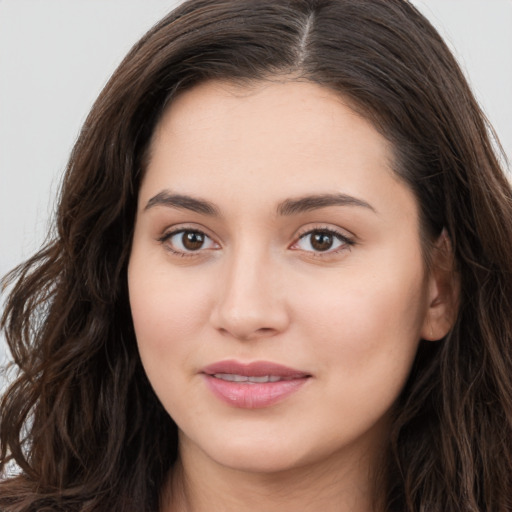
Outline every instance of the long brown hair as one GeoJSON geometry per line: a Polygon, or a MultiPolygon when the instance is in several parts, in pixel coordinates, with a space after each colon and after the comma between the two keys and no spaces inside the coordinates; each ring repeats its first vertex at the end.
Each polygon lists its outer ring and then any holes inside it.
{"type": "Polygon", "coordinates": [[[177,456],[177,427],[160,404],[147,381],[138,356],[127,295],[126,272],[140,180],[145,166],[149,140],[162,112],[177,93],[200,82],[214,78],[242,82],[283,75],[313,81],[340,93],[391,142],[395,152],[395,171],[413,190],[419,203],[425,248],[444,229],[451,241],[461,286],[459,315],[451,333],[438,343],[422,342],[411,375],[396,407],[386,471],[386,510],[403,512],[510,512],[512,504],[512,192],[493,149],[490,129],[451,53],[431,25],[406,0],[190,0],[168,15],[135,45],[105,87],[87,119],[71,155],[62,186],[54,236],[39,253],[9,274],[3,283],[12,285],[1,323],[19,373],[3,397],[0,415],[0,509],[4,511],[156,511],[163,479],[177,456]],[[9,475],[14,462],[19,469],[9,475]]]}

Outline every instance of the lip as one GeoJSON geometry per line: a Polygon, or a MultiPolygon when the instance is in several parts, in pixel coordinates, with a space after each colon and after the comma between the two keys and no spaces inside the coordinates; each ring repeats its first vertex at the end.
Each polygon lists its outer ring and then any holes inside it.
{"type": "Polygon", "coordinates": [[[200,372],[203,376],[208,387],[217,398],[230,405],[238,408],[253,409],[268,407],[282,401],[302,388],[312,376],[305,372],[278,364],[265,361],[257,361],[246,364],[231,360],[227,360],[214,363],[204,368],[200,372]],[[242,382],[228,381],[214,376],[219,374],[228,374],[246,377],[259,377],[270,376],[282,379],[275,382],[242,382]]]}

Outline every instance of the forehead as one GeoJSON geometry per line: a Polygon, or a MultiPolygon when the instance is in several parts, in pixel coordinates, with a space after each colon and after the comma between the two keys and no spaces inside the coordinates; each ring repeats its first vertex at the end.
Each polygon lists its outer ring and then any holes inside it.
{"type": "MultiPolygon", "coordinates": [[[[351,138],[355,141],[363,138],[372,144],[366,144],[366,151],[375,149],[382,154],[391,157],[391,148],[387,140],[377,134],[372,124],[358,114],[349,105],[349,101],[329,88],[304,80],[259,80],[245,85],[219,81],[208,81],[179,94],[168,107],[155,131],[151,147],[153,153],[156,145],[163,145],[162,139],[173,137],[176,144],[212,143],[207,149],[212,150],[215,146],[222,150],[226,149],[218,142],[244,141],[243,150],[247,150],[249,141],[264,143],[267,150],[275,150],[281,157],[286,150],[305,154],[325,151],[330,143],[335,143],[341,129],[345,139],[351,138]]],[[[237,146],[232,146],[229,153],[236,153],[237,146]]]]}
{"type": "Polygon", "coordinates": [[[165,188],[177,193],[194,194],[206,197],[249,205],[257,198],[256,205],[268,204],[309,193],[342,193],[373,198],[388,199],[393,203],[394,187],[404,187],[392,169],[392,147],[373,125],[353,110],[342,97],[330,89],[306,81],[262,81],[245,86],[211,80],[183,92],[168,107],[156,129],[152,141],[148,167],[140,192],[142,203],[165,188]]]}

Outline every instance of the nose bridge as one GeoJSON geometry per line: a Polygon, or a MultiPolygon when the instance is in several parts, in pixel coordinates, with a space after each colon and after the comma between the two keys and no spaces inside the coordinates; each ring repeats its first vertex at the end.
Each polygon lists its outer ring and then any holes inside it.
{"type": "Polygon", "coordinates": [[[286,327],[288,320],[282,292],[279,288],[277,263],[268,250],[257,247],[250,240],[240,243],[230,251],[224,262],[222,277],[216,305],[214,309],[213,320],[216,327],[222,331],[240,339],[250,339],[274,334],[282,330],[286,327]]]}

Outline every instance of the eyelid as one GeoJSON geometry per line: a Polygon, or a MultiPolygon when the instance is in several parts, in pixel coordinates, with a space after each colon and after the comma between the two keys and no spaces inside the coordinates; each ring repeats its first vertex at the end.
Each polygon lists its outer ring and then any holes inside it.
{"type": "Polygon", "coordinates": [[[169,253],[183,257],[196,257],[202,255],[207,251],[217,250],[222,246],[216,241],[215,237],[209,234],[205,228],[194,225],[177,225],[167,228],[162,235],[157,238],[157,241],[163,245],[169,253]],[[188,232],[199,233],[212,242],[217,247],[209,248],[200,248],[196,250],[181,250],[171,246],[169,240],[176,235],[188,232]]]}
{"type": "MultiPolygon", "coordinates": [[[[324,257],[348,250],[356,243],[355,236],[340,228],[329,225],[321,224],[323,225],[308,225],[301,228],[296,234],[294,238],[294,242],[288,246],[289,249],[303,252],[315,257],[324,257]],[[327,233],[333,236],[337,240],[343,244],[333,249],[328,249],[324,251],[318,250],[307,250],[297,246],[299,242],[307,236],[316,233],[327,233]]],[[[221,245],[213,235],[209,234],[209,230],[201,226],[186,224],[168,227],[156,240],[164,246],[166,250],[173,254],[183,257],[197,256],[204,255],[205,252],[220,249],[221,245]],[[173,236],[187,232],[193,232],[202,234],[213,243],[216,247],[200,248],[196,250],[179,250],[167,243],[173,236]]]]}
{"type": "Polygon", "coordinates": [[[312,255],[318,257],[333,255],[346,250],[350,250],[350,248],[356,244],[355,236],[347,233],[347,231],[340,228],[334,227],[331,225],[321,225],[313,226],[309,225],[300,229],[295,237],[295,241],[288,247],[293,250],[298,250],[312,255]],[[321,232],[330,234],[336,239],[342,242],[342,246],[336,248],[323,251],[306,250],[297,247],[298,242],[307,236],[316,233],[323,233],[321,232]]]}

